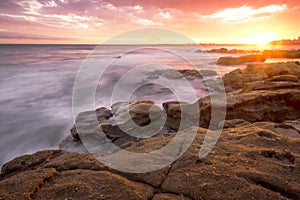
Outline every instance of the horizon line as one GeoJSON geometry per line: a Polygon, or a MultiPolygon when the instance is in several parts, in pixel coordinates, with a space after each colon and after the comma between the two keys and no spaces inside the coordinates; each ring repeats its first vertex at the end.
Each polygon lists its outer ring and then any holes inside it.
{"type": "Polygon", "coordinates": [[[133,44],[135,43],[129,44],[131,43],[125,44],[103,44],[85,43],[0,43],[0,45],[230,45],[228,46],[233,45],[231,46],[235,45],[250,46],[259,46],[258,44],[238,43],[174,43],[158,44],[160,43],[154,44],[133,44]]]}

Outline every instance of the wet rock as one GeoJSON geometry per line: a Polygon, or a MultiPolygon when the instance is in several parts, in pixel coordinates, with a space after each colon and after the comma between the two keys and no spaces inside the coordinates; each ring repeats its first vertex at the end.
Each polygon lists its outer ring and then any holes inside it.
{"type": "Polygon", "coordinates": [[[174,69],[165,69],[163,70],[155,70],[151,72],[147,72],[148,78],[153,79],[155,79],[159,77],[160,76],[170,79],[179,79],[183,77],[183,75],[176,70],[174,69]]]}
{"type": "Polygon", "coordinates": [[[201,74],[200,71],[196,70],[185,69],[183,70],[179,70],[177,71],[183,75],[183,77],[185,77],[189,79],[201,78],[201,74]]]}
{"type": "Polygon", "coordinates": [[[218,49],[213,49],[206,51],[209,53],[228,53],[228,49],[226,48],[220,48],[218,49]]]}
{"type": "Polygon", "coordinates": [[[215,71],[211,70],[200,70],[200,73],[202,77],[216,76],[219,74],[215,71]]]}
{"type": "Polygon", "coordinates": [[[155,120],[156,118],[160,117],[161,111],[161,110],[158,106],[157,107],[153,101],[136,101],[138,102],[130,103],[126,103],[116,104],[112,106],[112,112],[115,120],[119,122],[121,124],[127,123],[127,121],[131,119],[133,121],[138,125],[140,126],[144,126],[148,125],[151,121],[151,120],[155,120]]]}
{"type": "MultiPolygon", "coordinates": [[[[160,122],[165,118],[162,114],[162,110],[151,101],[139,101],[131,103],[121,102],[113,104],[111,111],[103,107],[93,111],[81,112],[76,118],[76,123],[70,131],[74,141],[73,143],[68,136],[60,145],[60,149],[65,150],[79,152],[87,152],[85,145],[92,145],[91,143],[106,146],[105,141],[108,139],[116,145],[120,147],[127,145],[131,142],[137,141],[140,134],[140,136],[145,132],[151,132],[163,133],[168,132],[167,128],[161,127],[160,122]],[[152,126],[148,126],[151,122],[152,126]],[[78,133],[79,130],[80,136],[78,133]]],[[[147,135],[142,137],[148,137],[147,135]]]]}
{"type": "Polygon", "coordinates": [[[217,64],[220,65],[238,65],[250,62],[264,62],[266,59],[266,57],[262,55],[256,54],[254,55],[249,55],[237,57],[221,57],[217,60],[217,64]]]}
{"type": "MultiPolygon", "coordinates": [[[[98,120],[99,122],[100,123],[107,120],[111,117],[112,117],[112,114],[110,110],[104,107],[100,107],[94,111],[88,111],[81,113],[80,112],[80,117],[76,119],[82,124],[83,123],[89,124],[88,123],[93,121],[98,120]]],[[[80,141],[80,137],[78,134],[78,132],[76,126],[74,125],[70,130],[70,132],[75,142],[76,141],[80,141]]]]}
{"type": "Polygon", "coordinates": [[[259,53],[259,51],[257,50],[251,50],[235,49],[219,48],[217,49],[212,49],[207,51],[207,53],[220,53],[225,54],[223,53],[234,54],[239,54],[254,53],[259,53]]]}
{"type": "Polygon", "coordinates": [[[73,139],[72,135],[70,135],[66,137],[59,145],[59,149],[72,152],[84,153],[88,153],[88,151],[84,146],[80,140],[75,140],[74,142],[74,137],[73,139]]]}

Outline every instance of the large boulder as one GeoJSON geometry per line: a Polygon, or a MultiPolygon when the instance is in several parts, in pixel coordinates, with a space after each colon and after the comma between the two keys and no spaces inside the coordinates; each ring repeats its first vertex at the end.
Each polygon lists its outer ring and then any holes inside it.
{"type": "MultiPolygon", "coordinates": [[[[100,144],[102,140],[105,147],[105,141],[107,138],[112,141],[116,145],[120,147],[124,145],[128,145],[137,140],[136,135],[138,138],[137,132],[143,128],[144,132],[148,127],[149,131],[156,128],[160,128],[161,119],[163,117],[161,108],[157,106],[153,101],[139,101],[131,103],[122,102],[112,105],[112,110],[103,107],[99,108],[94,111],[88,111],[80,113],[76,118],[76,124],[70,130],[73,140],[68,136],[60,145],[60,149],[65,150],[79,152],[87,152],[86,147],[82,143],[82,138],[86,141],[94,140],[99,142],[100,144]],[[148,126],[151,122],[152,126],[148,126]],[[99,133],[99,132],[104,133],[104,135],[99,133]]],[[[161,129],[159,133],[169,132],[165,129],[161,129]]]]}
{"type": "Polygon", "coordinates": [[[134,121],[137,125],[141,126],[145,126],[147,125],[153,120],[160,116],[161,112],[161,109],[152,101],[145,100],[143,101],[139,101],[131,103],[119,103],[112,105],[112,112],[114,119],[120,122],[125,123],[129,120],[130,120],[134,121]],[[129,116],[128,114],[129,111],[129,116]]]}

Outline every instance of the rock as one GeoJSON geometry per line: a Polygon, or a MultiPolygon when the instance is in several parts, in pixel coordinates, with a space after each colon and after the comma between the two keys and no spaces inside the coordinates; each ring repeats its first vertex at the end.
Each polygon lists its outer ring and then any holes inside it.
{"type": "MultiPolygon", "coordinates": [[[[104,149],[106,149],[104,141],[108,139],[116,145],[120,147],[127,145],[127,146],[139,138],[133,137],[147,132],[156,132],[160,134],[168,132],[168,127],[162,128],[159,121],[164,120],[164,117],[160,108],[151,101],[136,101],[138,102],[128,103],[122,102],[113,104],[111,112],[109,109],[103,107],[92,111],[83,112],[78,115],[76,119],[76,128],[74,124],[71,130],[71,134],[73,138],[74,142],[70,141],[69,136],[59,145],[60,149],[65,150],[79,152],[88,152],[82,142],[82,138],[85,138],[84,142],[91,142],[94,140],[95,143],[102,144],[104,149]],[[140,127],[145,127],[140,133],[140,127]],[[153,126],[147,126],[151,122],[153,126]],[[80,137],[77,130],[80,130],[80,137]],[[97,119],[94,119],[96,115],[97,119]]],[[[107,148],[107,150],[112,150],[111,148],[107,148]]],[[[144,137],[148,137],[146,134],[146,136],[139,135],[144,137]]]]}
{"type": "Polygon", "coordinates": [[[128,103],[116,104],[112,106],[112,112],[115,120],[123,124],[127,122],[129,120],[127,116],[127,112],[129,112],[131,118],[136,124],[140,126],[144,126],[148,125],[151,121],[151,120],[155,120],[156,118],[160,117],[161,111],[161,110],[158,106],[157,107],[153,101],[139,101],[132,103],[128,103]]]}
{"type": "Polygon", "coordinates": [[[228,53],[235,54],[239,54],[254,53],[260,53],[260,51],[258,50],[248,50],[236,49],[232,49],[227,51],[229,52],[228,53]]]}
{"type": "Polygon", "coordinates": [[[183,77],[190,79],[202,78],[204,77],[211,76],[215,76],[219,74],[215,71],[211,70],[201,70],[187,69],[177,70],[171,69],[167,69],[165,70],[156,70],[152,72],[148,72],[147,74],[149,79],[156,79],[160,76],[162,76],[169,79],[180,79],[183,77]]]}
{"type": "Polygon", "coordinates": [[[295,82],[299,81],[300,73],[300,65],[298,65],[294,62],[287,62],[285,63],[280,63],[258,64],[254,64],[248,65],[246,69],[238,69],[224,75],[223,78],[224,85],[227,92],[236,91],[234,90],[242,89],[248,82],[263,81],[275,82],[278,81],[286,81],[295,82]]]}
{"type": "Polygon", "coordinates": [[[224,53],[233,54],[239,54],[254,53],[259,53],[259,51],[257,50],[251,50],[235,49],[220,48],[218,49],[212,49],[207,51],[207,53],[219,53],[226,54],[224,53]]]}
{"type": "Polygon", "coordinates": [[[102,131],[107,135],[109,139],[113,139],[124,136],[124,134],[125,134],[113,120],[108,120],[104,122],[99,124],[99,129],[100,127],[102,131]]]}
{"type": "Polygon", "coordinates": [[[167,115],[166,124],[170,129],[178,131],[179,127],[180,127],[182,129],[197,125],[198,118],[199,118],[198,105],[190,104],[189,104],[185,102],[171,101],[169,102],[164,102],[163,105],[167,115]],[[182,118],[184,119],[184,123],[180,125],[181,119],[182,118]],[[196,119],[197,121],[195,121],[195,117],[196,119]]]}
{"type": "Polygon", "coordinates": [[[184,78],[185,77],[189,79],[204,78],[202,77],[215,76],[219,74],[215,71],[211,70],[195,70],[186,69],[182,70],[178,70],[178,72],[182,74],[184,78]]]}
{"type": "Polygon", "coordinates": [[[220,65],[238,65],[250,62],[264,62],[266,60],[265,56],[257,54],[253,54],[255,55],[249,55],[237,57],[221,57],[217,60],[217,64],[220,65]]]}
{"type": "Polygon", "coordinates": [[[227,53],[228,51],[228,49],[226,48],[221,48],[217,49],[213,49],[206,51],[209,53],[227,53]]]}
{"type": "Polygon", "coordinates": [[[173,69],[166,69],[162,70],[156,70],[149,72],[147,72],[148,78],[151,79],[155,79],[159,77],[160,76],[170,79],[178,79],[182,78],[182,74],[180,74],[177,70],[173,69]]]}
{"type": "MultiPolygon", "coordinates": [[[[97,162],[93,157],[88,155],[82,156],[75,154],[56,151],[56,155],[50,158],[40,165],[34,167],[38,169],[31,169],[29,165],[27,169],[23,169],[3,178],[0,183],[1,187],[0,192],[0,199],[74,199],[119,199],[123,198],[134,199],[149,199],[153,193],[153,188],[145,184],[131,181],[118,175],[104,170],[106,168],[97,168],[97,162]],[[73,163],[73,167],[61,168],[65,163],[69,163],[73,163]],[[86,166],[80,164],[82,157],[83,161],[88,162],[86,166]],[[59,158],[60,162],[57,163],[56,157],[64,157],[64,160],[59,158]]],[[[52,154],[52,151],[44,151],[43,153],[52,154]]],[[[33,154],[33,158],[39,158],[37,154],[33,154]]],[[[23,162],[22,158],[18,160],[14,160],[15,162],[19,161],[23,162]]]]}
{"type": "MultiPolygon", "coordinates": [[[[252,123],[254,122],[265,121],[280,122],[291,119],[296,119],[300,118],[300,88],[296,89],[285,89],[271,90],[263,91],[265,90],[250,91],[246,93],[232,94],[227,94],[226,115],[226,120],[241,119],[252,123]]],[[[163,104],[167,114],[167,120],[166,125],[177,131],[181,120],[182,113],[181,111],[180,102],[170,102],[163,104]]],[[[209,127],[211,119],[211,99],[209,96],[201,99],[193,105],[189,104],[182,104],[186,107],[190,107],[199,106],[200,114],[199,126],[207,128],[209,127]]],[[[185,121],[189,121],[189,118],[193,118],[193,116],[198,114],[191,111],[185,115],[185,121]]],[[[215,106],[216,111],[224,105],[216,103],[215,106]]],[[[218,124],[211,124],[213,128],[218,129],[218,124]]],[[[219,98],[217,94],[215,98],[219,98]]]]}
{"type": "Polygon", "coordinates": [[[278,76],[274,76],[266,80],[267,81],[273,82],[282,81],[297,82],[299,81],[299,78],[297,76],[293,75],[276,75],[278,76]]]}
{"type": "Polygon", "coordinates": [[[226,120],[225,119],[223,128],[234,128],[243,126],[250,125],[251,123],[245,120],[241,119],[232,119],[230,120],[226,120]]]}
{"type": "MultiPolygon", "coordinates": [[[[83,123],[88,123],[91,121],[95,120],[95,116],[100,123],[107,120],[111,117],[112,117],[112,114],[110,110],[104,107],[100,107],[94,111],[89,111],[81,113],[80,114],[81,116],[80,121],[83,123]]],[[[70,132],[75,142],[76,141],[80,141],[80,137],[79,136],[75,124],[70,130],[70,132]]]]}
{"type": "Polygon", "coordinates": [[[178,70],[178,72],[182,74],[182,76],[187,78],[190,79],[201,78],[201,75],[199,71],[197,70],[193,70],[186,69],[182,70],[178,70]]]}
{"type": "Polygon", "coordinates": [[[216,71],[210,70],[200,70],[200,73],[202,77],[215,76],[219,75],[218,74],[216,71]]]}
{"type": "Polygon", "coordinates": [[[75,140],[74,142],[74,137],[73,139],[72,135],[70,135],[66,137],[59,145],[59,149],[71,152],[86,153],[88,153],[88,151],[84,146],[80,140],[75,140]]]}
{"type": "Polygon", "coordinates": [[[296,50],[264,50],[263,53],[264,56],[272,58],[300,58],[300,49],[296,50]]]}
{"type": "Polygon", "coordinates": [[[159,193],[154,195],[152,200],[189,200],[191,199],[183,196],[184,195],[179,195],[164,193],[159,193]]]}
{"type": "Polygon", "coordinates": [[[300,83],[296,82],[298,83],[287,81],[276,82],[262,81],[257,81],[255,82],[251,82],[246,84],[242,90],[241,93],[247,93],[256,90],[270,90],[287,89],[291,89],[295,88],[296,89],[300,88],[300,83]]]}
{"type": "MultiPolygon", "coordinates": [[[[192,144],[184,154],[170,165],[159,170],[145,173],[130,173],[117,171],[106,166],[89,154],[79,154],[56,150],[38,152],[34,154],[22,156],[14,159],[3,166],[0,175],[0,199],[200,199],[243,199],[300,199],[300,148],[300,138],[295,138],[278,132],[277,129],[281,124],[269,122],[260,122],[238,127],[224,129],[212,151],[205,158],[199,158],[199,150],[204,138],[208,134],[206,129],[196,127],[182,131],[187,135],[194,130],[199,131],[192,144]]],[[[176,133],[168,137],[156,136],[152,138],[146,139],[126,148],[127,151],[149,152],[159,149],[170,143],[176,133]]],[[[282,124],[297,124],[300,122],[290,120],[282,124]]],[[[150,164],[154,162],[144,160],[150,164]]]]}

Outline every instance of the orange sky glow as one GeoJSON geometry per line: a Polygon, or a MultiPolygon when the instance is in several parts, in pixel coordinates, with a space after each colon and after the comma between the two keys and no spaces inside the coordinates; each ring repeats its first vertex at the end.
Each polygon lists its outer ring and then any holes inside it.
{"type": "Polygon", "coordinates": [[[150,27],[165,28],[179,32],[191,38],[198,43],[219,43],[223,44],[236,43],[247,43],[264,44],[272,40],[284,39],[292,39],[300,37],[300,0],[258,0],[254,1],[234,0],[226,0],[222,1],[216,0],[205,1],[193,0],[182,1],[176,0],[153,1],[139,0],[4,0],[0,2],[0,43],[61,44],[98,44],[118,34],[138,28],[150,27]]]}

